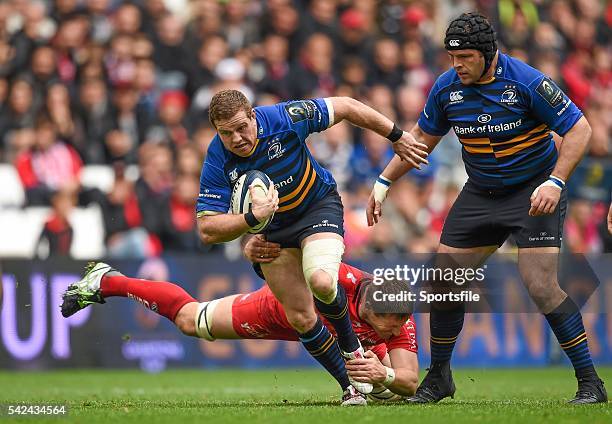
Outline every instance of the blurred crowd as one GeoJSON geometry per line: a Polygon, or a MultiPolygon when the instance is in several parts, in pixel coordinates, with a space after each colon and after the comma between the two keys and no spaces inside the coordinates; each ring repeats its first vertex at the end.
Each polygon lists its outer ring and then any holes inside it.
{"type": "MultiPolygon", "coordinates": [[[[612,3],[598,0],[227,0],[5,0],[0,5],[0,161],[15,165],[25,191],[27,205],[53,206],[42,235],[52,254],[68,254],[72,235],[68,217],[72,208],[95,203],[101,207],[108,255],[120,257],[225,249],[201,245],[196,234],[194,207],[199,188],[199,174],[206,149],[215,133],[208,122],[207,109],[212,96],[218,89],[240,88],[257,106],[290,99],[340,95],[358,98],[409,129],[416,121],[436,76],[450,66],[441,42],[449,20],[463,12],[479,10],[489,16],[497,28],[500,48],[549,74],[584,111],[594,131],[588,155],[599,158],[610,157],[612,125],[612,73],[611,46],[612,3]],[[115,181],[109,193],[80,185],[80,173],[84,165],[105,164],[114,170],[115,181]],[[126,168],[138,167],[138,179],[127,178],[126,168]]],[[[396,183],[385,206],[385,219],[372,229],[366,226],[364,209],[373,181],[393,154],[386,139],[343,123],[310,138],[310,146],[316,158],[334,173],[345,204],[347,256],[357,258],[375,253],[429,252],[436,247],[444,220],[465,179],[459,144],[453,133],[446,136],[430,159],[430,165],[396,183]]],[[[595,252],[605,249],[604,205],[576,199],[571,205],[566,223],[566,243],[572,251],[595,252]]]]}

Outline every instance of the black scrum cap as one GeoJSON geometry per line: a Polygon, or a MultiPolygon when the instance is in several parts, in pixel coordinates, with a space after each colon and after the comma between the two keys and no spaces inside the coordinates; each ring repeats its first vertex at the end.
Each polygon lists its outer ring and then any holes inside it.
{"type": "Polygon", "coordinates": [[[478,13],[464,13],[450,23],[447,29],[444,42],[446,50],[451,50],[474,49],[479,51],[483,54],[485,61],[483,75],[488,71],[497,51],[496,33],[486,17],[478,13]]]}

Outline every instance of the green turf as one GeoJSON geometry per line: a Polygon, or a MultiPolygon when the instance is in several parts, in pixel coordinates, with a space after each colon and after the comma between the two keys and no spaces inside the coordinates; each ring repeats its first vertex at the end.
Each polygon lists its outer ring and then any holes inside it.
{"type": "MultiPolygon", "coordinates": [[[[179,424],[226,422],[247,424],[252,422],[273,423],[366,423],[387,424],[396,422],[406,424],[437,423],[512,422],[524,424],[536,422],[612,423],[612,408],[607,405],[577,407],[566,405],[565,400],[575,393],[575,381],[568,369],[456,370],[457,395],[454,400],[446,400],[436,405],[421,406],[401,405],[370,405],[365,408],[342,408],[338,406],[339,394],[335,385],[323,372],[313,370],[219,371],[192,370],[170,371],[152,375],[134,371],[116,371],[0,372],[0,403],[68,403],[68,417],[57,420],[45,419],[43,423],[58,422],[101,423],[168,422],[179,424]]],[[[600,369],[601,377],[612,382],[612,368],[600,369]]],[[[0,422],[16,422],[3,416],[0,422]]]]}

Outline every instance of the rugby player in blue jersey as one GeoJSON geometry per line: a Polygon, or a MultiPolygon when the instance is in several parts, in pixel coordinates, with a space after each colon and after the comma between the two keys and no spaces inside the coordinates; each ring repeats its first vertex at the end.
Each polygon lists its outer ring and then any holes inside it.
{"type": "MultiPolygon", "coordinates": [[[[392,121],[359,101],[344,97],[293,101],[253,108],[244,95],[237,90],[225,90],[216,94],[210,103],[209,118],[217,133],[209,147],[201,176],[200,192],[197,204],[198,227],[201,238],[205,243],[220,243],[235,239],[274,214],[273,220],[264,232],[266,240],[280,244],[281,250],[278,258],[263,252],[261,268],[270,289],[283,306],[289,323],[299,334],[300,340],[309,352],[340,382],[344,390],[344,404],[365,404],[364,394],[372,390],[372,384],[353,380],[347,373],[343,359],[363,358],[364,352],[351,326],[345,291],[338,283],[338,271],[344,249],[343,209],[333,176],[315,161],[305,143],[309,134],[322,131],[345,119],[353,124],[376,132],[392,141],[395,152],[415,167],[425,162],[425,147],[401,131],[392,121]],[[252,211],[241,215],[228,214],[232,188],[240,176],[250,170],[259,170],[267,174],[273,182],[266,197],[253,197],[252,211]],[[313,304],[313,294],[315,307],[336,329],[338,344],[316,314],[313,304]]],[[[211,312],[202,307],[196,313],[195,320],[211,312]]]]}
{"type": "MultiPolygon", "coordinates": [[[[417,123],[410,131],[410,139],[427,145],[430,152],[450,129],[454,130],[462,145],[462,155],[469,178],[445,221],[438,250],[438,258],[449,257],[465,266],[479,266],[512,234],[518,246],[518,267],[524,283],[531,297],[545,317],[574,368],[579,390],[570,402],[574,404],[607,402],[607,394],[591,360],[580,309],[558,285],[557,264],[567,200],[565,184],[584,153],[591,134],[590,126],[582,113],[551,79],[524,63],[498,51],[495,32],[486,18],[478,13],[467,13],[452,21],[447,29],[444,43],[453,67],[437,78],[417,123]],[[558,151],[552,138],[552,131],[564,138],[558,151]]],[[[463,325],[464,304],[432,304],[430,319],[431,366],[410,403],[431,403],[454,395],[455,389],[450,368],[450,360],[455,343],[463,325]]],[[[377,180],[369,200],[367,211],[368,225],[374,225],[381,216],[381,205],[392,182],[414,166],[395,156],[377,180]]]]}

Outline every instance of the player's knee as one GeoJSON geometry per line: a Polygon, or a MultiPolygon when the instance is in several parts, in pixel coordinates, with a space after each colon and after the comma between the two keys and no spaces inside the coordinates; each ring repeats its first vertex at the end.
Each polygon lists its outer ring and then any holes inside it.
{"type": "Polygon", "coordinates": [[[304,333],[313,328],[317,321],[317,317],[313,307],[313,310],[286,311],[287,320],[292,327],[299,333],[304,333]]]}
{"type": "Polygon", "coordinates": [[[531,298],[541,312],[546,313],[551,311],[562,302],[566,295],[564,291],[559,286],[556,282],[547,283],[536,283],[528,285],[528,291],[531,298]]]}
{"type": "Polygon", "coordinates": [[[331,238],[329,239],[319,239],[308,242],[302,249],[303,261],[302,259],[304,276],[310,287],[313,293],[317,298],[325,303],[331,303],[336,295],[339,268],[344,248],[343,240],[331,238]]]}
{"type": "Polygon", "coordinates": [[[336,287],[337,282],[326,271],[322,270],[316,270],[311,276],[308,283],[315,297],[322,300],[325,299],[329,299],[333,300],[335,298],[337,290],[336,287]]]}
{"type": "Polygon", "coordinates": [[[197,308],[197,303],[193,302],[193,306],[191,306],[191,303],[184,306],[178,313],[174,321],[177,328],[184,334],[188,336],[196,336],[195,323],[193,318],[194,312],[194,308],[197,308]]]}

